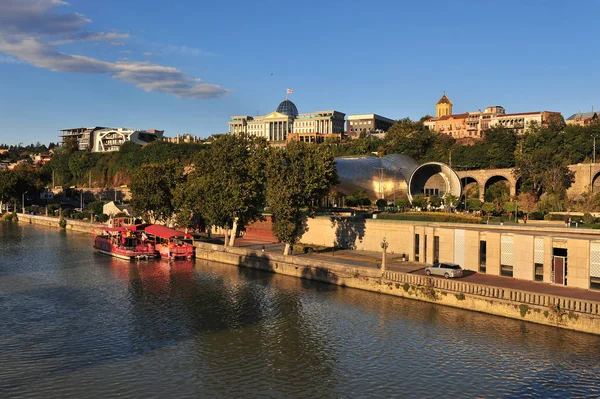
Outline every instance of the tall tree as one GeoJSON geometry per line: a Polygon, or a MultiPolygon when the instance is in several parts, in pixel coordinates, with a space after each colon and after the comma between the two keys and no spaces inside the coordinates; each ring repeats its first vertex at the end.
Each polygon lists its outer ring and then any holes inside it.
{"type": "Polygon", "coordinates": [[[302,208],[308,208],[310,213],[312,204],[321,196],[326,195],[331,186],[338,183],[337,172],[334,159],[328,147],[324,146],[301,143],[291,143],[284,149],[271,149],[267,163],[267,203],[273,216],[273,232],[280,242],[285,243],[284,255],[289,254],[290,245],[294,245],[304,230],[304,222],[307,215],[302,208]]]}
{"type": "Polygon", "coordinates": [[[242,134],[223,135],[214,140],[205,154],[197,159],[198,163],[188,179],[191,189],[202,193],[203,202],[199,208],[200,213],[213,225],[223,227],[226,232],[225,245],[233,245],[237,231],[253,221],[261,217],[261,212],[264,206],[266,182],[265,171],[266,158],[268,150],[264,139],[242,134]],[[227,231],[233,227],[231,240],[227,243],[227,231]]]}
{"type": "Polygon", "coordinates": [[[152,223],[161,222],[168,222],[173,216],[175,209],[173,201],[174,193],[176,186],[181,182],[183,174],[183,169],[173,161],[162,165],[152,164],[143,165],[134,176],[130,187],[132,197],[131,204],[136,213],[143,216],[152,223]]]}

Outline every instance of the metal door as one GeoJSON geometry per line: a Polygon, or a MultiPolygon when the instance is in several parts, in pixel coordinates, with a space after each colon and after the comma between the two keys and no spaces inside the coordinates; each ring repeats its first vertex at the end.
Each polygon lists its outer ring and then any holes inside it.
{"type": "Polygon", "coordinates": [[[564,274],[565,258],[563,257],[555,256],[553,260],[554,278],[554,283],[562,285],[564,284],[564,274]]]}

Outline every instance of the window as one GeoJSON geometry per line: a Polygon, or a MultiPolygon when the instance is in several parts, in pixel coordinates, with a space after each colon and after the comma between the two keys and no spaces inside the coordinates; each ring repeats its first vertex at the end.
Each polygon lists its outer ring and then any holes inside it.
{"type": "Polygon", "coordinates": [[[543,264],[541,263],[535,263],[535,281],[543,281],[543,264]]]}
{"type": "Polygon", "coordinates": [[[415,261],[418,262],[419,262],[419,254],[420,240],[420,236],[419,234],[415,234],[415,246],[414,250],[415,256],[415,261]]]}
{"type": "Polygon", "coordinates": [[[427,235],[424,235],[424,263],[427,263],[427,235]]]}
{"type": "Polygon", "coordinates": [[[501,276],[509,277],[513,277],[513,266],[511,265],[501,265],[501,276]]]}
{"type": "Polygon", "coordinates": [[[479,261],[479,272],[484,273],[486,273],[487,255],[487,243],[485,240],[481,240],[480,242],[479,261]]]}
{"type": "Polygon", "coordinates": [[[439,240],[439,236],[434,236],[434,264],[439,262],[439,245],[440,247],[439,240]]]}
{"type": "Polygon", "coordinates": [[[501,235],[501,262],[500,275],[507,277],[513,277],[514,256],[513,245],[513,236],[509,235],[501,235]]]}

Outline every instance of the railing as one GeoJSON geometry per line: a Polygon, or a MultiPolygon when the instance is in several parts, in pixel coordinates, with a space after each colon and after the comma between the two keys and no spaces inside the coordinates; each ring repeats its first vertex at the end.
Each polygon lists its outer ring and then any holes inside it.
{"type": "Polygon", "coordinates": [[[432,284],[434,288],[444,290],[484,297],[548,307],[557,307],[563,311],[571,311],[588,314],[596,315],[600,315],[600,302],[569,298],[552,295],[528,292],[506,288],[462,282],[460,281],[435,278],[425,276],[396,272],[386,271],[384,275],[385,279],[392,281],[417,285],[425,285],[432,284]]]}

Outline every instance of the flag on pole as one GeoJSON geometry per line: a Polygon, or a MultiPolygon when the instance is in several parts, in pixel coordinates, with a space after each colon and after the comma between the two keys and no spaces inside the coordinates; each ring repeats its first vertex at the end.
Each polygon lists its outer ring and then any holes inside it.
{"type": "Polygon", "coordinates": [[[289,94],[293,93],[293,90],[291,89],[287,89],[287,94],[289,94]]]}

